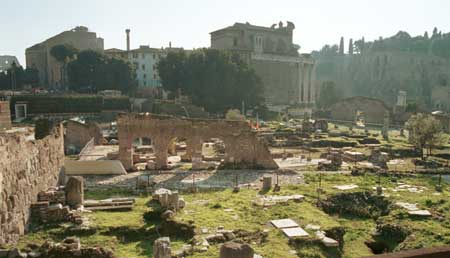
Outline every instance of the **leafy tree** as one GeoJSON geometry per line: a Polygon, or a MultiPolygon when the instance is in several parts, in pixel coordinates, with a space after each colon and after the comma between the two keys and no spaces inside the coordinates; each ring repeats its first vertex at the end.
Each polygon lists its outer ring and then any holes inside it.
{"type": "Polygon", "coordinates": [[[35,84],[39,82],[38,74],[37,70],[32,68],[28,68],[24,70],[21,66],[13,66],[6,71],[1,73],[0,74],[0,90],[12,90],[13,84],[13,73],[15,78],[15,90],[19,90],[23,89],[25,85],[31,85],[35,84]]]}
{"type": "Polygon", "coordinates": [[[339,49],[338,45],[334,45],[330,46],[331,45],[325,45],[320,51],[319,53],[322,55],[327,56],[333,56],[337,55],[339,49]]]}
{"type": "Polygon", "coordinates": [[[432,116],[427,114],[420,113],[410,117],[406,124],[406,128],[409,132],[409,142],[414,145],[415,149],[421,153],[422,159],[424,158],[424,154],[423,149],[427,149],[430,155],[432,153],[432,149],[441,144],[445,143],[445,136],[444,136],[441,123],[432,116]]]}
{"type": "Polygon", "coordinates": [[[438,37],[438,31],[437,27],[434,27],[432,34],[432,38],[434,38],[438,37]]]}
{"type": "Polygon", "coordinates": [[[136,86],[135,79],[135,72],[130,64],[121,59],[109,58],[95,51],[87,50],[79,53],[77,58],[69,63],[68,64],[68,73],[70,88],[72,90],[80,92],[85,91],[95,92],[103,90],[118,90],[123,92],[121,93],[129,93],[133,92],[136,86]]]}
{"type": "Polygon", "coordinates": [[[259,105],[262,101],[263,88],[261,80],[251,68],[236,55],[226,51],[210,49],[201,49],[192,52],[188,55],[183,51],[170,53],[158,63],[158,71],[164,89],[173,92],[181,91],[181,93],[190,96],[194,104],[205,107],[205,109],[211,112],[223,112],[230,108],[239,108],[244,101],[247,107],[254,107],[259,105]]]}
{"type": "Polygon", "coordinates": [[[326,81],[321,85],[319,98],[317,99],[316,103],[318,107],[319,108],[324,109],[328,108],[335,103],[340,100],[341,96],[341,95],[336,88],[335,82],[331,81],[326,81]]]}
{"type": "Polygon", "coordinates": [[[363,38],[354,42],[354,48],[355,52],[362,54],[364,50],[365,45],[365,41],[364,36],[363,38]]]}
{"type": "Polygon", "coordinates": [[[60,44],[62,45],[57,45],[52,47],[50,51],[50,53],[57,61],[62,63],[67,62],[67,59],[73,59],[76,54],[78,53],[78,49],[69,44],[60,44]]]}
{"type": "Polygon", "coordinates": [[[53,46],[50,51],[50,53],[58,62],[62,64],[60,68],[61,83],[64,87],[66,86],[67,76],[67,66],[68,62],[74,58],[78,52],[78,49],[69,44],[61,44],[59,45],[53,46]]]}
{"type": "Polygon", "coordinates": [[[228,120],[245,120],[245,116],[241,114],[240,110],[238,109],[229,109],[226,113],[225,118],[228,120]]]}

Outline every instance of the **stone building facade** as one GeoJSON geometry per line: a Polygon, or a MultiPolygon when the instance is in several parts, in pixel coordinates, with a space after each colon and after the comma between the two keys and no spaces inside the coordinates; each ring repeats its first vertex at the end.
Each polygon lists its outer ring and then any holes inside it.
{"type": "Polygon", "coordinates": [[[59,87],[63,84],[64,72],[62,68],[63,65],[50,55],[51,47],[62,44],[67,44],[71,45],[80,51],[87,50],[91,50],[103,52],[104,48],[104,43],[103,38],[97,37],[97,33],[89,31],[87,27],[79,26],[70,30],[65,31],[42,42],[34,45],[26,49],[26,66],[37,69],[39,73],[39,81],[42,86],[59,87]]]}
{"type": "Polygon", "coordinates": [[[7,243],[13,243],[17,241],[20,235],[24,234],[26,231],[30,213],[30,204],[36,201],[38,193],[49,188],[57,184],[59,172],[64,163],[64,147],[62,126],[58,126],[53,133],[41,140],[31,141],[22,133],[0,133],[0,241],[0,245],[7,243]]]}
{"type": "Polygon", "coordinates": [[[10,67],[11,69],[12,64],[15,63],[17,67],[21,66],[18,60],[15,56],[5,55],[0,55],[0,73],[7,71],[10,67]]]}
{"type": "Polygon", "coordinates": [[[315,61],[311,56],[306,54],[300,55],[299,52],[300,47],[293,43],[293,32],[295,28],[294,24],[288,21],[285,27],[282,22],[269,27],[256,26],[248,23],[236,23],[232,26],[209,33],[211,34],[211,48],[229,50],[237,53],[253,67],[262,80],[264,85],[266,103],[272,110],[283,109],[288,106],[297,105],[307,107],[311,107],[315,102],[316,91],[315,86],[315,61]]]}

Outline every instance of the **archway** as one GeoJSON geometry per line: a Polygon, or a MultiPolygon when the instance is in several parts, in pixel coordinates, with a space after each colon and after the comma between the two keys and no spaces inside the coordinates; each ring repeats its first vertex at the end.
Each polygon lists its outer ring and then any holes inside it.
{"type": "Polygon", "coordinates": [[[149,137],[138,137],[133,139],[132,144],[133,157],[133,162],[135,169],[140,170],[152,169],[154,167],[155,157],[155,153],[152,139],[149,137]]]}

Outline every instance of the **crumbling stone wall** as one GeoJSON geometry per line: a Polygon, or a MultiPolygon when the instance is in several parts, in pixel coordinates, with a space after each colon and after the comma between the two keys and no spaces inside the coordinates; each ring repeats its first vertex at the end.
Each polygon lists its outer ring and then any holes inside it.
{"type": "Polygon", "coordinates": [[[98,125],[98,124],[94,122],[90,122],[86,124],[81,123],[76,121],[68,120],[65,125],[65,144],[66,150],[71,146],[75,147],[78,151],[82,150],[89,141],[94,137],[94,145],[101,145],[102,135],[101,130],[98,125]]]}
{"type": "Polygon", "coordinates": [[[10,106],[9,101],[0,101],[0,131],[4,129],[9,130],[7,129],[11,129],[11,121],[10,106]]]}
{"type": "Polygon", "coordinates": [[[0,239],[0,244],[16,242],[20,235],[24,234],[29,220],[29,212],[30,204],[36,201],[39,192],[57,184],[59,172],[64,162],[64,147],[62,126],[60,125],[54,129],[52,133],[43,139],[34,141],[30,141],[26,139],[25,135],[17,133],[13,134],[0,134],[0,239]]]}
{"type": "Polygon", "coordinates": [[[278,168],[272,157],[264,140],[257,137],[256,132],[252,131],[250,126],[245,121],[202,119],[186,119],[150,114],[120,114],[117,121],[119,144],[119,158],[127,170],[133,167],[133,152],[132,143],[135,138],[147,137],[152,139],[156,160],[156,164],[157,168],[165,168],[167,165],[167,154],[170,143],[174,138],[186,139],[187,147],[187,151],[192,157],[192,161],[201,159],[202,142],[212,138],[219,138],[225,143],[225,163],[243,163],[261,168],[272,169],[278,168]]]}
{"type": "Polygon", "coordinates": [[[341,100],[330,107],[331,113],[331,118],[335,120],[351,121],[355,121],[356,113],[358,111],[362,111],[365,122],[368,123],[383,124],[386,112],[391,113],[391,110],[382,100],[365,97],[352,97],[341,100]]]}

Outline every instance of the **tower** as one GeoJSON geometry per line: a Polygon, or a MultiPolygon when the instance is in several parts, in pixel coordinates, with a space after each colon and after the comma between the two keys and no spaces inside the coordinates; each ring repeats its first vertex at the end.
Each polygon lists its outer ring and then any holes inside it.
{"type": "Polygon", "coordinates": [[[130,29],[126,29],[125,32],[126,30],[126,48],[127,46],[126,50],[129,51],[130,51],[130,29]]]}

